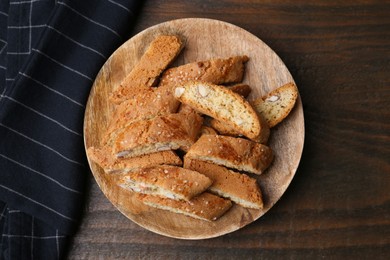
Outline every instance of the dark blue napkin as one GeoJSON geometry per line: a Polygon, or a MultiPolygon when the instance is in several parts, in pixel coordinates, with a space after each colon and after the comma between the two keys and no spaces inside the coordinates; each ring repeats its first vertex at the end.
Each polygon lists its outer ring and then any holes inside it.
{"type": "Polygon", "coordinates": [[[106,60],[117,47],[129,38],[133,23],[141,1],[130,0],[0,0],[0,210],[1,252],[0,259],[54,259],[63,258],[69,238],[76,230],[80,220],[83,204],[86,180],[89,173],[83,145],[83,119],[86,101],[95,77],[106,60]]]}

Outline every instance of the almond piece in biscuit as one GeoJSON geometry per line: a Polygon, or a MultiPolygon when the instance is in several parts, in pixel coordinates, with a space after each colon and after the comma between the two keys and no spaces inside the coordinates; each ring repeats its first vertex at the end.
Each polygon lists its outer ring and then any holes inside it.
{"type": "Polygon", "coordinates": [[[211,186],[207,189],[212,192],[222,197],[227,198],[240,205],[247,208],[259,209],[263,208],[262,194],[256,179],[252,178],[245,174],[235,172],[224,167],[211,163],[198,160],[194,160],[186,158],[184,161],[184,168],[194,170],[201,173],[210,178],[213,182],[211,186]]]}
{"type": "Polygon", "coordinates": [[[251,102],[256,111],[263,116],[266,120],[270,128],[274,127],[282,121],[288,116],[295,104],[298,97],[298,89],[294,83],[288,83],[272,91],[266,95],[251,102]]]}
{"type": "Polygon", "coordinates": [[[124,79],[119,86],[109,97],[110,101],[117,104],[134,95],[139,89],[148,88],[156,85],[157,80],[161,73],[168,67],[181,51],[183,47],[183,42],[178,36],[170,35],[160,35],[153,40],[146,51],[132,70],[124,79]]]}
{"type": "Polygon", "coordinates": [[[210,162],[230,168],[260,175],[271,163],[273,159],[273,151],[267,146],[242,138],[218,135],[202,135],[191,147],[185,156],[185,159],[195,159],[210,162]]]}
{"type": "Polygon", "coordinates": [[[145,195],[141,194],[137,196],[143,203],[149,206],[156,208],[170,211],[176,213],[182,214],[198,219],[209,221],[215,221],[228,211],[232,207],[232,203],[229,199],[224,199],[220,197],[207,192],[205,192],[188,201],[184,201],[174,200],[167,198],[157,197],[159,196],[145,195]]]}
{"type": "Polygon", "coordinates": [[[228,124],[238,132],[251,139],[257,138],[261,134],[262,128],[258,116],[252,107],[244,98],[223,86],[216,85],[203,82],[194,81],[196,82],[189,82],[183,85],[175,87],[174,96],[183,103],[188,105],[201,113],[209,116],[228,124]]]}
{"type": "Polygon", "coordinates": [[[178,200],[184,200],[188,201],[195,196],[203,192],[211,185],[212,181],[206,176],[195,171],[174,166],[163,165],[149,168],[143,168],[137,171],[127,173],[120,176],[117,181],[118,185],[124,188],[138,193],[156,195],[162,197],[178,200]]]}

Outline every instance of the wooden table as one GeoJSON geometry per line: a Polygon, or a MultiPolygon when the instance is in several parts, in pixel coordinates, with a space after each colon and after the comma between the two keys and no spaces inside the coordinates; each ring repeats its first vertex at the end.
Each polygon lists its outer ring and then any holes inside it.
{"type": "Polygon", "coordinates": [[[216,238],[204,240],[181,240],[160,236],[144,229],[133,223],[116,210],[99,189],[91,174],[85,213],[79,231],[70,246],[69,259],[96,259],[100,258],[143,259],[155,258],[164,259],[278,259],[282,258],[305,259],[329,258],[370,259],[384,259],[390,257],[390,51],[390,4],[385,1],[310,1],[260,1],[224,0],[216,1],[188,0],[184,1],[164,0],[146,1],[132,34],[133,35],[152,25],[178,18],[204,17],[222,20],[239,26],[259,37],[279,55],[288,67],[299,88],[304,108],[306,135],[303,156],[296,175],[284,196],[268,213],[253,223],[235,232],[216,238]]]}

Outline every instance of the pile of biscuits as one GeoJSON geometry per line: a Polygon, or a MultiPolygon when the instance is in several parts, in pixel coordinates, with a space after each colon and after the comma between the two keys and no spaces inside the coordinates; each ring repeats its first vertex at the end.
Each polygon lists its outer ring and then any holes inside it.
{"type": "Polygon", "coordinates": [[[280,123],[291,111],[298,96],[298,90],[292,82],[280,87],[263,97],[249,101],[245,99],[251,92],[250,86],[242,83],[245,72],[245,63],[250,59],[245,55],[194,62],[175,67],[169,67],[184,47],[184,41],[176,35],[160,35],[155,38],[130,73],[111,94],[109,99],[115,109],[106,131],[98,147],[87,147],[88,158],[103,168],[105,173],[115,177],[115,184],[136,194],[137,198],[147,205],[204,220],[212,221],[217,219],[230,209],[234,203],[246,208],[259,209],[263,207],[262,193],[256,179],[250,176],[262,174],[272,163],[274,156],[273,151],[267,144],[271,128],[280,123]]]}

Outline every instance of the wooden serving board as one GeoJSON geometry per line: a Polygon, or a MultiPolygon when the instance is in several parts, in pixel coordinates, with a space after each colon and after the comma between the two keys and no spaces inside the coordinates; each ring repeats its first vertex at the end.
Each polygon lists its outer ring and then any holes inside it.
{"type": "MultiPolygon", "coordinates": [[[[191,18],[171,21],[154,26],[143,31],[130,39],[114,52],[101,69],[95,81],[87,104],[84,122],[84,135],[85,147],[98,146],[102,136],[107,127],[113,108],[108,99],[109,93],[118,86],[121,81],[132,69],[156,35],[173,34],[182,36],[186,41],[185,47],[173,66],[195,61],[239,55],[247,55],[250,59],[246,66],[246,73],[243,81],[249,84],[253,90],[248,99],[252,99],[261,96],[286,83],[294,81],[288,70],[279,57],[263,42],[255,36],[236,26],[216,20],[191,18]]],[[[194,219],[186,216],[148,207],[137,200],[132,192],[126,191],[117,186],[110,175],[105,174],[101,168],[89,159],[90,166],[97,183],[107,198],[127,217],[134,222],[151,231],[166,236],[185,239],[203,239],[219,236],[237,230],[261,217],[279,200],[289,185],[294,176],[301,157],[304,141],[304,120],[301,100],[298,98],[295,108],[281,124],[271,130],[269,145],[274,151],[275,158],[272,164],[265,173],[260,176],[252,176],[257,178],[263,193],[265,206],[262,210],[247,209],[236,205],[217,221],[210,222],[194,219]]]]}

